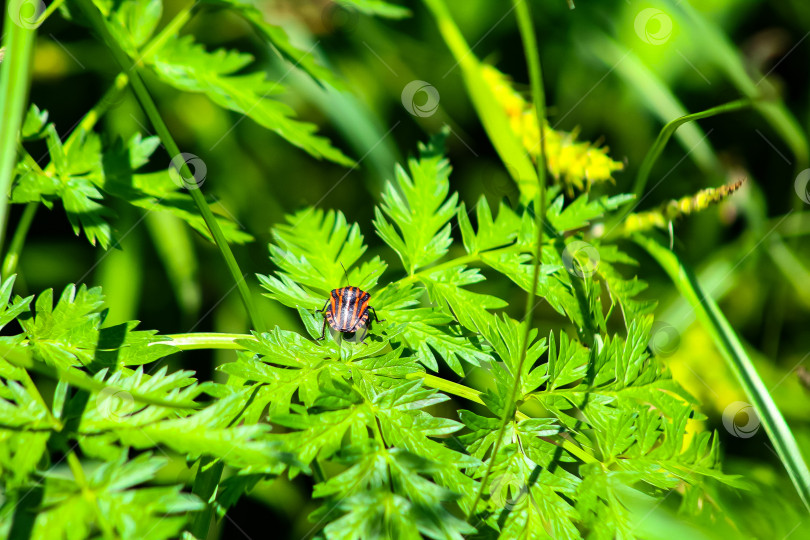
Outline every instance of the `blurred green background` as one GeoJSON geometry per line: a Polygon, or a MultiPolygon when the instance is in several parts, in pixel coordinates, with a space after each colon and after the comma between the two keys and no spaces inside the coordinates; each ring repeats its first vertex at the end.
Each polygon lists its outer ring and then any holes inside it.
{"type": "MultiPolygon", "coordinates": [[[[733,59],[714,46],[709,35],[671,3],[615,0],[581,1],[570,11],[564,0],[532,1],[552,126],[608,146],[612,157],[627,165],[602,192],[630,192],[639,165],[665,121],[743,97],[748,76],[748,90],[783,101],[802,137],[787,140],[758,110],[748,109],[686,125],[667,147],[651,175],[640,210],[744,177],[745,186],[725,203],[676,223],[674,242],[750,348],[758,368],[806,453],[810,447],[809,394],[796,372],[810,357],[810,259],[808,205],[795,192],[797,174],[810,166],[800,148],[810,123],[810,5],[805,1],[712,0],[693,3],[706,22],[733,43],[733,59]],[[670,20],[649,20],[639,28],[639,14],[653,7],[670,20]]],[[[412,10],[412,17],[397,21],[373,19],[324,0],[261,2],[267,21],[284,26],[299,46],[316,54],[346,82],[344,90],[323,89],[279,59],[242,20],[212,5],[202,5],[185,29],[210,49],[235,48],[252,53],[265,70],[292,89],[280,97],[360,164],[355,170],[316,160],[244,117],[219,109],[203,96],[179,93],[154,79],[146,81],[182,151],[200,155],[207,167],[204,192],[217,201],[215,207],[256,239],[234,251],[258,298],[255,274],[272,272],[266,253],[271,226],[303,207],[339,208],[362,228],[371,251],[387,259],[392,275],[398,271],[393,258],[372,231],[373,206],[396,163],[415,153],[417,143],[449,124],[448,155],[454,169],[451,181],[469,207],[482,195],[494,202],[514,194],[514,187],[483,131],[465,90],[460,71],[438,33],[435,23],[421,2],[399,2],[412,10]],[[412,80],[426,80],[438,90],[441,104],[435,114],[420,118],[407,113],[401,101],[401,90],[412,80]]],[[[249,326],[230,277],[214,247],[178,221],[118,205],[113,223],[121,248],[103,252],[73,234],[59,204],[51,212],[40,207],[20,261],[20,295],[80,282],[104,286],[111,324],[132,319],[166,334],[196,331],[245,332],[249,326]]],[[[660,335],[675,377],[703,402],[704,428],[720,431],[728,470],[749,477],[755,489],[743,495],[718,493],[717,503],[742,530],[760,537],[807,537],[806,514],[763,432],[738,437],[724,427],[722,414],[747,414],[732,404],[746,399],[692,313],[657,265],[628,243],[626,249],[639,259],[638,275],[651,284],[646,296],[659,300],[657,315],[668,330],[660,335]]],[[[98,39],[56,15],[41,27],[36,46],[31,100],[49,113],[63,137],[98,100],[117,74],[116,63],[98,39]]],[[[528,94],[526,65],[510,2],[467,0],[448,3],[474,53],[506,73],[528,94]]],[[[235,522],[249,536],[265,533],[270,522],[280,537],[301,537],[309,531],[307,495],[296,482],[262,485],[223,522],[223,537],[238,537],[235,522]]],[[[130,93],[103,118],[102,131],[107,138],[154,133],[130,93]]],[[[174,359],[175,364],[218,378],[212,368],[234,354],[199,352],[174,359]]],[[[296,314],[263,298],[257,301],[266,322],[286,328],[300,328],[296,314]]],[[[539,310],[534,323],[545,331],[565,324],[552,309],[539,310]]],[[[523,294],[501,282],[489,285],[520,308],[523,294]]],[[[159,149],[148,168],[167,168],[170,156],[159,149]]],[[[164,22],[184,5],[173,0],[165,2],[164,22]]],[[[14,206],[9,223],[18,221],[22,207],[14,206]]]]}

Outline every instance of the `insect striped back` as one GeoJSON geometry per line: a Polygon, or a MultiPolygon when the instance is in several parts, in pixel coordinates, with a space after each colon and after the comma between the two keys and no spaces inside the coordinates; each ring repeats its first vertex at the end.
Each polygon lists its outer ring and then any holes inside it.
{"type": "MultiPolygon", "coordinates": [[[[374,309],[369,304],[370,294],[357,287],[348,285],[343,287],[332,290],[328,299],[321,311],[325,311],[322,334],[318,340],[325,339],[326,328],[327,324],[336,331],[344,333],[352,333],[368,328],[372,314],[375,321],[380,322],[374,309]]],[[[361,343],[365,338],[365,333],[362,334],[361,343]]],[[[344,270],[348,282],[348,275],[344,266],[344,270]]]]}
{"type": "Polygon", "coordinates": [[[369,304],[370,294],[356,287],[348,286],[332,290],[326,315],[326,320],[331,328],[341,332],[354,332],[368,322],[369,314],[369,304]]]}

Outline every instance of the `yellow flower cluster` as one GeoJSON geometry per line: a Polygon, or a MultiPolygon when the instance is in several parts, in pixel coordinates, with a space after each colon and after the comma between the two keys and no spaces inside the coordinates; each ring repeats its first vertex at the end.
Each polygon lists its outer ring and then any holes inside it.
{"type": "MultiPolygon", "coordinates": [[[[588,142],[576,142],[577,132],[566,132],[553,130],[546,121],[544,127],[546,159],[548,169],[555,179],[562,182],[570,195],[574,188],[582,191],[590,188],[591,184],[611,180],[613,171],[623,170],[623,163],[612,160],[607,154],[607,147],[597,147],[588,142]]],[[[534,159],[539,156],[541,140],[534,107],[513,89],[507,77],[492,66],[484,65],[482,69],[484,78],[495,95],[497,101],[504,109],[509,117],[511,128],[534,159]]]]}

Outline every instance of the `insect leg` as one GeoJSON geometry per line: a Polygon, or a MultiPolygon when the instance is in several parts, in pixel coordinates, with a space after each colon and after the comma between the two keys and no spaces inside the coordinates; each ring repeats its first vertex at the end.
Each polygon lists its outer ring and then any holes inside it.
{"type": "MultiPolygon", "coordinates": [[[[317,340],[324,340],[325,338],[325,333],[326,329],[327,321],[326,315],[324,314],[324,318],[321,337],[316,339],[317,340]]],[[[331,300],[327,300],[323,307],[319,312],[324,313],[327,308],[331,300]]]]}
{"type": "Polygon", "coordinates": [[[381,320],[378,319],[376,311],[373,307],[370,306],[366,309],[368,309],[368,311],[372,313],[374,317],[375,322],[385,322],[385,319],[381,320]]]}

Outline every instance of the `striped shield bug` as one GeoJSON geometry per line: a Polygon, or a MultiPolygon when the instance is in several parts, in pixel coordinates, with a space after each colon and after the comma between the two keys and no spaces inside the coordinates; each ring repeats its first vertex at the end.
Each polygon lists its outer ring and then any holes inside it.
{"type": "MultiPolygon", "coordinates": [[[[373,315],[375,322],[384,322],[378,319],[375,309],[369,305],[370,294],[351,285],[331,290],[330,297],[320,311],[325,313],[321,337],[316,339],[321,340],[325,339],[326,328],[327,324],[336,331],[343,333],[353,333],[366,328],[370,319],[370,315],[373,315]]],[[[365,339],[364,335],[361,342],[365,339]]]]}

